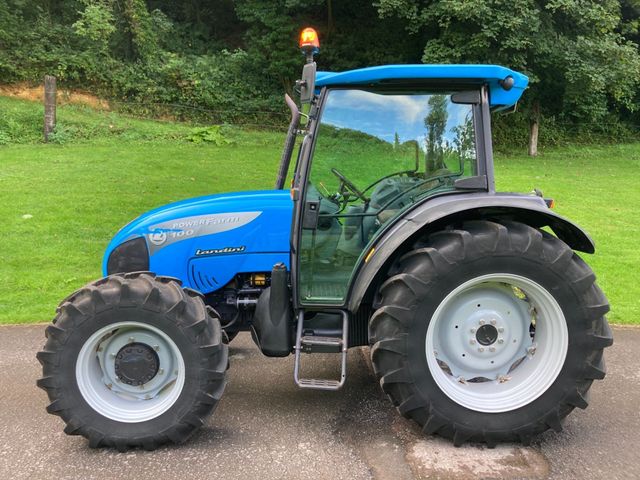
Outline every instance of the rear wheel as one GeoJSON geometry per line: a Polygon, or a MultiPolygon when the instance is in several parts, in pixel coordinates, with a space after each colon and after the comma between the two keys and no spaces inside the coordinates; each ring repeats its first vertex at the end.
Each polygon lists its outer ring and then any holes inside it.
{"type": "Polygon", "coordinates": [[[124,450],[134,446],[151,449],[168,442],[182,443],[199,427],[215,408],[224,388],[228,353],[217,314],[205,305],[197,292],[181,288],[177,280],[146,273],[130,273],[107,277],[95,282],[73,294],[62,303],[53,324],[47,328],[47,340],[44,350],[38,353],[44,375],[37,384],[48,393],[51,402],[47,412],[61,416],[66,423],[65,433],[86,436],[92,447],[109,446],[124,450]]]}
{"type": "Polygon", "coordinates": [[[612,344],[611,332],[604,317],[608,304],[588,266],[565,244],[553,236],[522,224],[479,221],[464,224],[461,229],[434,233],[398,260],[379,292],[380,304],[370,323],[373,365],[383,388],[402,414],[417,421],[426,433],[436,433],[453,439],[456,446],[467,440],[488,442],[519,440],[527,443],[537,434],[549,428],[561,431],[561,421],[576,406],[587,407],[587,394],[593,380],[605,377],[603,348],[612,344]]]}

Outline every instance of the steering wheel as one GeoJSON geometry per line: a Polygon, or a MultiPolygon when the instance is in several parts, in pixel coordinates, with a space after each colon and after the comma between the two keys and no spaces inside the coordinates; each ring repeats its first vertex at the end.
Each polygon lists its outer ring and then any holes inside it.
{"type": "Polygon", "coordinates": [[[340,188],[340,193],[344,193],[345,189],[349,191],[364,202],[368,202],[368,200],[364,194],[349,180],[340,172],[335,168],[331,168],[331,172],[341,181],[340,188]]]}

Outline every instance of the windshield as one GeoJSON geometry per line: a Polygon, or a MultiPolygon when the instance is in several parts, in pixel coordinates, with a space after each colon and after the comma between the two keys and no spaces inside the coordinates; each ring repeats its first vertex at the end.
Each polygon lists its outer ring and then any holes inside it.
{"type": "Polygon", "coordinates": [[[300,300],[331,303],[343,300],[353,268],[382,227],[419,199],[453,190],[456,178],[476,175],[477,166],[472,105],[451,102],[451,92],[386,92],[357,89],[336,89],[328,92],[317,133],[311,167],[306,180],[306,202],[318,202],[318,224],[303,221],[300,250],[300,300]]]}

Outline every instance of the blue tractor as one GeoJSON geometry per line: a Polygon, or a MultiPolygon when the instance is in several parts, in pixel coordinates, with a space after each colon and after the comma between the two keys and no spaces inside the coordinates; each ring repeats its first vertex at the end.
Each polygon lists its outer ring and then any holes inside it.
{"type": "Polygon", "coordinates": [[[91,446],[153,449],[164,443],[185,441],[214,410],[225,388],[229,341],[240,331],[249,331],[261,352],[270,358],[295,354],[294,382],[303,389],[338,390],[346,380],[347,348],[370,345],[371,361],[380,384],[400,413],[421,425],[424,432],[451,438],[456,446],[464,442],[529,441],[549,427],[559,432],[562,420],[576,407],[585,408],[591,383],[605,376],[603,349],[613,343],[605,315],[610,307],[591,270],[575,251],[594,253],[594,244],[586,232],[550,209],[552,202],[539,195],[495,192],[491,136],[491,111],[512,110],[529,82],[526,76],[496,65],[389,65],[335,73],[316,71],[317,35],[306,29],[300,39],[307,61],[296,87],[301,107],[286,96],[292,116],[274,189],[213,195],[177,202],[145,213],[118,231],[104,254],[104,276],[62,300],[52,324],[46,328],[47,343],[38,355],[44,374],[38,382],[52,401],[46,410],[64,419],[66,434],[86,436],[91,446]],[[302,354],[333,353],[341,356],[341,373],[337,379],[302,378],[302,354]],[[291,162],[296,142],[300,143],[295,162],[291,162]]]}

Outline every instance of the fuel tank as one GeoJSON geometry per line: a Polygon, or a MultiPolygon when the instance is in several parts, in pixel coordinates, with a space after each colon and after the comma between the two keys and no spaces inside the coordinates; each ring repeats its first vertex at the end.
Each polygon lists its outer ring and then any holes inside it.
{"type": "Polygon", "coordinates": [[[270,272],[274,264],[281,262],[289,268],[290,237],[293,203],[287,190],[270,190],[227,193],[189,199],[166,205],[143,214],[121,229],[107,247],[103,261],[103,271],[107,276],[109,257],[119,245],[137,238],[143,238],[148,252],[149,260],[149,270],[158,274],[176,277],[182,280],[185,286],[207,293],[214,291],[225,285],[238,273],[259,272],[270,272]]]}

